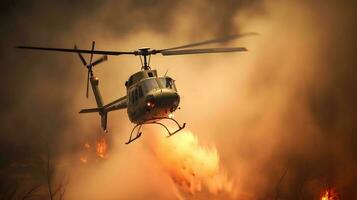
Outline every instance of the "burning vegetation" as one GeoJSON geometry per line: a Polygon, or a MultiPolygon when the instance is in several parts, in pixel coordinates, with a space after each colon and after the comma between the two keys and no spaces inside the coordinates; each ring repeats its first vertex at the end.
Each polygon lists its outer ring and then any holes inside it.
{"type": "Polygon", "coordinates": [[[107,140],[105,137],[106,136],[99,136],[96,141],[96,145],[95,148],[97,156],[101,158],[107,158],[108,155],[107,154],[108,147],[107,140]]]}
{"type": "Polygon", "coordinates": [[[227,178],[227,176],[221,165],[219,155],[216,148],[213,146],[204,146],[198,142],[198,139],[190,131],[186,130],[169,139],[159,137],[152,146],[155,154],[159,162],[166,172],[170,175],[178,190],[187,195],[193,195],[204,192],[207,192],[211,194],[216,194],[220,192],[224,192],[233,196],[233,182],[227,178]]]}
{"type": "Polygon", "coordinates": [[[320,200],[340,200],[340,199],[337,192],[334,188],[326,188],[328,189],[323,189],[325,190],[321,191],[320,200]]]}
{"type": "Polygon", "coordinates": [[[81,148],[81,150],[79,156],[79,161],[84,164],[85,164],[91,161],[92,160],[98,161],[98,159],[107,159],[108,157],[108,139],[105,135],[101,135],[96,138],[94,145],[92,145],[88,142],[85,143],[81,148]]]}

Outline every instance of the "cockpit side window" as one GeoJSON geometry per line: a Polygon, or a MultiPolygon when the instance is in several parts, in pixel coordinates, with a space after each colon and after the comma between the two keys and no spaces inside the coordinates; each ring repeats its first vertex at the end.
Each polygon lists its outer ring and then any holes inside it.
{"type": "Polygon", "coordinates": [[[136,102],[138,100],[139,96],[138,92],[138,88],[137,87],[134,91],[134,97],[135,95],[134,101],[136,102]]]}
{"type": "Polygon", "coordinates": [[[169,77],[160,77],[162,78],[158,78],[158,80],[160,83],[161,87],[166,88],[168,88],[176,91],[176,89],[175,84],[173,79],[169,77]]]}
{"type": "Polygon", "coordinates": [[[173,80],[170,78],[166,78],[166,88],[174,89],[173,88],[173,80]]]}
{"type": "Polygon", "coordinates": [[[131,97],[132,101],[132,104],[134,104],[135,100],[134,90],[131,91],[131,95],[132,99],[131,97]]]}
{"type": "Polygon", "coordinates": [[[170,88],[176,91],[177,91],[177,89],[175,85],[175,80],[171,79],[172,78],[168,78],[166,79],[170,79],[166,81],[170,83],[169,84],[170,88]]]}
{"type": "Polygon", "coordinates": [[[144,97],[143,96],[143,91],[141,86],[140,86],[136,89],[138,89],[139,97],[140,98],[144,97]]]}
{"type": "Polygon", "coordinates": [[[133,91],[130,91],[129,94],[129,103],[132,104],[133,104],[133,99],[134,101],[133,96],[133,91]]]}

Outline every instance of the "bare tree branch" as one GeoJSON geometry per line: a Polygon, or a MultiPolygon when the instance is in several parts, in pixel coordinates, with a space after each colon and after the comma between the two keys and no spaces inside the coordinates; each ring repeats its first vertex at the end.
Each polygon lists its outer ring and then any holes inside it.
{"type": "Polygon", "coordinates": [[[51,183],[51,171],[52,171],[50,167],[50,151],[48,143],[48,140],[46,144],[47,156],[47,168],[46,173],[47,177],[48,193],[49,191],[50,200],[53,200],[52,188],[51,183]]]}
{"type": "Polygon", "coordinates": [[[53,182],[53,178],[54,170],[52,166],[51,168],[51,158],[50,149],[47,141],[46,145],[47,153],[46,173],[47,179],[47,184],[50,200],[53,200],[57,198],[61,200],[64,198],[64,193],[65,195],[66,188],[69,182],[69,178],[68,175],[64,175],[60,181],[57,187],[53,186],[57,184],[55,184],[51,183],[53,182]]]}
{"type": "Polygon", "coordinates": [[[288,169],[287,167],[286,169],[280,178],[277,184],[276,188],[276,192],[275,199],[277,199],[275,200],[280,199],[280,195],[281,185],[283,181],[283,180],[285,177],[287,173],[288,169]]]}
{"type": "Polygon", "coordinates": [[[22,198],[22,200],[23,200],[34,197],[34,195],[33,194],[39,189],[41,185],[39,185],[32,187],[22,198]]]}

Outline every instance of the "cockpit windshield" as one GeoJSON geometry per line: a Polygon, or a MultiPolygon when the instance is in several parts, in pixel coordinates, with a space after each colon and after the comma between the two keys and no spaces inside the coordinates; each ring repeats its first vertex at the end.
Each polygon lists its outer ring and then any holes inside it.
{"type": "Polygon", "coordinates": [[[163,88],[167,88],[172,89],[176,91],[176,89],[175,84],[173,79],[169,77],[160,77],[159,79],[158,77],[158,82],[159,80],[160,84],[163,88]]]}
{"type": "Polygon", "coordinates": [[[153,89],[158,88],[159,88],[158,84],[155,78],[150,78],[152,79],[147,79],[142,82],[142,87],[144,91],[144,93],[146,93],[153,89]]]}

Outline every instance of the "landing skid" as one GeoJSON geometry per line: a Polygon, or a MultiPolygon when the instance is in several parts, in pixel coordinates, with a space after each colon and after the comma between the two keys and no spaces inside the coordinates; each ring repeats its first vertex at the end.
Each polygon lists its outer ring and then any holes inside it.
{"type": "Polygon", "coordinates": [[[160,120],[165,119],[172,120],[178,127],[179,128],[174,131],[175,132],[171,132],[163,123],[155,121],[151,122],[145,122],[135,125],[131,132],[130,136],[129,141],[124,144],[128,144],[134,141],[139,138],[142,134],[142,132],[140,132],[142,126],[146,124],[155,124],[160,125],[165,128],[166,132],[167,130],[168,136],[166,137],[169,137],[175,134],[185,128],[186,123],[183,123],[182,127],[175,119],[164,117],[166,118],[156,118],[153,120],[160,120]],[[132,136],[133,132],[135,131],[138,126],[138,128],[136,134],[136,135],[133,139],[132,136]]]}

